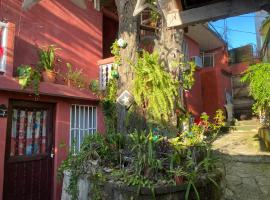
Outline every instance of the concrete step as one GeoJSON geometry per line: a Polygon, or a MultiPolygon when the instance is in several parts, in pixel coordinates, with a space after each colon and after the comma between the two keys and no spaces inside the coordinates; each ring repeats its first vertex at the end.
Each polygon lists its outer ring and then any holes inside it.
{"type": "Polygon", "coordinates": [[[248,127],[233,127],[231,128],[231,132],[237,133],[235,132],[240,133],[249,133],[254,132],[252,133],[256,132],[257,134],[259,127],[257,126],[253,126],[255,127],[250,126],[248,127]]]}
{"type": "Polygon", "coordinates": [[[233,99],[233,102],[234,108],[239,108],[252,107],[253,103],[254,105],[254,100],[252,98],[248,97],[247,98],[243,98],[233,99]]]}
{"type": "Polygon", "coordinates": [[[256,119],[244,120],[239,120],[235,122],[235,126],[247,126],[245,125],[250,126],[251,125],[260,126],[259,120],[255,118],[256,119]]]}
{"type": "Polygon", "coordinates": [[[249,97],[249,89],[246,87],[242,88],[239,88],[233,89],[233,95],[234,99],[245,97],[249,97]]]}
{"type": "Polygon", "coordinates": [[[242,76],[235,76],[233,77],[232,78],[232,82],[233,88],[243,87],[247,87],[249,85],[246,83],[241,82],[241,80],[242,76]]]}

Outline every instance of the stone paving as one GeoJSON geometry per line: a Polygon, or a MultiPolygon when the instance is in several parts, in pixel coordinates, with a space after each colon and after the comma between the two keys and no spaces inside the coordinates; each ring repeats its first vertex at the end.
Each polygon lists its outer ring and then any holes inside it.
{"type": "Polygon", "coordinates": [[[224,172],[224,178],[222,182],[223,197],[220,199],[225,200],[270,200],[270,152],[267,152],[263,144],[259,139],[257,135],[257,125],[251,128],[244,127],[240,127],[241,130],[232,131],[229,133],[224,135],[217,139],[214,143],[214,148],[216,153],[220,156],[222,165],[221,165],[224,172]]]}

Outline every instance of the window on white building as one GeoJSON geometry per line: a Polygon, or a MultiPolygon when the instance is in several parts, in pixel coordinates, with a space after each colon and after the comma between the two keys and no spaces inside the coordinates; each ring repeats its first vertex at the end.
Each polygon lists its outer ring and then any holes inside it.
{"type": "Polygon", "coordinates": [[[6,56],[7,48],[8,32],[8,28],[7,23],[0,22],[0,43],[1,41],[0,46],[0,72],[5,72],[6,70],[6,66],[7,54],[6,56]]]}
{"type": "Polygon", "coordinates": [[[97,130],[97,108],[92,106],[82,105],[72,105],[70,109],[70,147],[75,148],[71,150],[75,153],[79,151],[80,147],[83,142],[85,136],[90,134],[94,134],[97,130]]]}

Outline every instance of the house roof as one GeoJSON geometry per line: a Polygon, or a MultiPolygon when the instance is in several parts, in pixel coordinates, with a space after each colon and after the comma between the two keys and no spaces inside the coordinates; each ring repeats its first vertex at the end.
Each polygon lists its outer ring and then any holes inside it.
{"type": "Polygon", "coordinates": [[[195,24],[197,25],[189,26],[187,36],[191,38],[198,43],[201,49],[201,50],[206,51],[212,50],[221,47],[225,46],[226,44],[222,38],[215,32],[211,29],[209,28],[207,24],[195,24]]]}
{"type": "MultiPolygon", "coordinates": [[[[55,84],[54,83],[40,82],[39,93],[41,95],[53,96],[58,97],[74,99],[82,100],[95,101],[99,101],[99,98],[95,95],[89,91],[80,90],[76,88],[69,87],[65,85],[55,84]]],[[[20,93],[33,94],[33,90],[32,89],[28,89],[22,90],[20,84],[19,86],[18,80],[12,77],[11,77],[0,75],[0,91],[16,92],[20,93]]]]}

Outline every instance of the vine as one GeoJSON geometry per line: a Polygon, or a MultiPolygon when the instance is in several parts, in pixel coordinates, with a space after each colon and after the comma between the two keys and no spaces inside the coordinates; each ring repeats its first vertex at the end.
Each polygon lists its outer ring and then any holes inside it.
{"type": "Polygon", "coordinates": [[[37,95],[39,95],[39,85],[41,78],[40,72],[35,68],[32,67],[28,65],[23,65],[19,67],[18,67],[17,71],[19,78],[19,83],[23,89],[27,88],[28,86],[32,86],[34,90],[34,94],[37,95]]]}
{"type": "Polygon", "coordinates": [[[255,103],[253,106],[254,111],[258,113],[261,111],[265,112],[266,118],[266,123],[269,123],[270,99],[270,64],[268,63],[259,63],[251,66],[247,69],[245,74],[241,80],[242,82],[246,82],[249,84],[251,97],[252,95],[253,99],[254,97],[255,103]]]}
{"type": "Polygon", "coordinates": [[[119,74],[118,69],[122,64],[120,51],[122,50],[120,49],[126,48],[127,44],[124,40],[120,38],[114,42],[111,48],[111,52],[114,56],[114,61],[113,66],[107,87],[106,86],[105,96],[102,102],[103,106],[103,109],[105,117],[106,131],[108,133],[116,133],[117,129],[117,115],[116,100],[117,96],[118,82],[119,74]]]}

